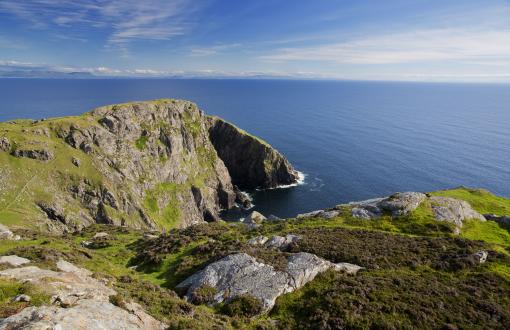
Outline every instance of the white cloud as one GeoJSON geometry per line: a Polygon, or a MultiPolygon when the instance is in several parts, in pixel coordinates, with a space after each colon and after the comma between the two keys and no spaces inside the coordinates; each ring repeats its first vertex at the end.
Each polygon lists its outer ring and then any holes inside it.
{"type": "Polygon", "coordinates": [[[82,24],[90,27],[103,28],[111,30],[108,40],[109,45],[123,45],[135,39],[156,40],[166,40],[184,33],[190,24],[188,20],[190,16],[198,6],[199,1],[191,0],[116,0],[96,1],[78,0],[74,1],[68,0],[1,0],[0,5],[0,12],[7,13],[31,22],[34,28],[48,28],[52,26],[65,27],[82,24]]]}
{"type": "Polygon", "coordinates": [[[277,61],[325,61],[343,64],[395,64],[419,62],[458,61],[502,61],[507,62],[510,58],[510,30],[438,29],[431,29],[400,33],[395,33],[355,39],[346,42],[323,44],[316,47],[304,47],[282,48],[261,57],[266,60],[277,61]]]}

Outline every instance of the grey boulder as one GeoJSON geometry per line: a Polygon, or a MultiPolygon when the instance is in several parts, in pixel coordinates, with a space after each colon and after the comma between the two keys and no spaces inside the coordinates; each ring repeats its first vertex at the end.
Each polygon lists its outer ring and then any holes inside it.
{"type": "MultiPolygon", "coordinates": [[[[278,296],[298,289],[308,282],[312,280],[320,273],[329,269],[342,270],[349,268],[344,265],[338,267],[332,263],[309,253],[298,253],[289,257],[286,271],[280,271],[269,265],[259,262],[253,257],[244,253],[240,253],[228,256],[210,265],[178,284],[177,289],[184,290],[186,298],[191,299],[194,291],[205,285],[215,288],[217,292],[213,299],[215,303],[227,302],[241,295],[251,295],[260,301],[264,311],[268,311],[273,307],[278,296]]],[[[352,265],[351,270],[358,266],[352,265]]]]}
{"type": "Polygon", "coordinates": [[[29,263],[30,263],[30,260],[14,255],[10,255],[8,256],[1,256],[0,259],[0,264],[7,264],[11,266],[16,267],[29,263]]]}

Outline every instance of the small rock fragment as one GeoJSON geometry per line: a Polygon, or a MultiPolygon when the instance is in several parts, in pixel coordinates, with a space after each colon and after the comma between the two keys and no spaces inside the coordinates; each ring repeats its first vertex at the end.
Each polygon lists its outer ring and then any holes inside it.
{"type": "Polygon", "coordinates": [[[31,301],[31,297],[28,295],[24,294],[20,294],[15,297],[14,297],[13,301],[18,302],[29,302],[31,301]]]}
{"type": "Polygon", "coordinates": [[[104,232],[100,232],[96,233],[93,237],[93,239],[96,239],[105,237],[109,236],[108,233],[104,232]]]}
{"type": "Polygon", "coordinates": [[[479,251],[475,253],[474,252],[473,256],[477,262],[481,264],[485,263],[488,257],[488,252],[486,251],[479,251]]]}
{"type": "Polygon", "coordinates": [[[250,245],[263,245],[267,242],[269,238],[265,236],[259,236],[252,238],[246,242],[250,245]]]}
{"type": "Polygon", "coordinates": [[[77,167],[80,167],[81,163],[79,159],[74,157],[73,156],[72,161],[73,165],[77,167]]]}

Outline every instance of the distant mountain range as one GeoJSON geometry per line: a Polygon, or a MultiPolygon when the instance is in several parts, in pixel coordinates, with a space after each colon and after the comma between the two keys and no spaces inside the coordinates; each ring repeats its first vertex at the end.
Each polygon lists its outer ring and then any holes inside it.
{"type": "Polygon", "coordinates": [[[89,72],[64,72],[52,71],[30,70],[14,70],[12,71],[0,71],[0,78],[92,78],[96,76],[89,72]]]}

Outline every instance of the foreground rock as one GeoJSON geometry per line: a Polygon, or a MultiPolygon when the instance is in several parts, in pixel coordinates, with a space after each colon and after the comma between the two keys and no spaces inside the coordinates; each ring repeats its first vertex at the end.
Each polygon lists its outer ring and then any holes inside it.
{"type": "Polygon", "coordinates": [[[117,293],[99,281],[91,277],[91,271],[85,270],[61,259],[57,264],[58,272],[33,266],[9,269],[0,272],[0,277],[13,279],[21,281],[29,281],[42,289],[52,297],[52,306],[31,307],[25,308],[19,313],[0,321],[0,329],[132,329],[164,329],[166,326],[143,311],[140,305],[130,302],[125,309],[116,306],[109,302],[109,297],[117,293]]]}
{"type": "Polygon", "coordinates": [[[0,151],[10,157],[19,157],[18,162],[5,161],[0,157],[0,173],[5,184],[0,193],[0,200],[20,192],[23,205],[15,203],[9,207],[12,212],[23,212],[23,222],[54,232],[72,232],[94,223],[122,225],[146,229],[162,229],[166,227],[184,227],[194,224],[219,220],[219,211],[233,208],[238,203],[247,209],[252,206],[248,196],[235,189],[235,184],[247,188],[269,188],[296,182],[297,173],[283,156],[266,143],[220,119],[206,116],[194,103],[181,100],[165,99],[145,102],[135,102],[101,107],[81,116],[50,119],[42,121],[16,121],[0,124],[0,151]],[[28,181],[31,191],[51,191],[50,198],[41,201],[24,186],[28,181]],[[63,159],[58,168],[49,168],[45,163],[57,158],[63,159]],[[38,173],[37,181],[23,170],[25,164],[30,165],[33,173],[38,173]]]}
{"type": "Polygon", "coordinates": [[[347,264],[335,264],[309,253],[298,253],[288,257],[288,264],[285,271],[280,271],[269,265],[258,262],[255,258],[243,253],[228,256],[208,266],[203,270],[193,275],[178,285],[176,289],[185,290],[187,299],[191,299],[194,291],[204,286],[213,287],[216,291],[212,303],[221,303],[246,294],[255,297],[262,305],[264,311],[268,311],[274,306],[276,298],[281,295],[298,289],[308,282],[312,280],[320,273],[329,269],[333,269],[354,274],[362,268],[358,266],[347,264]]]}

